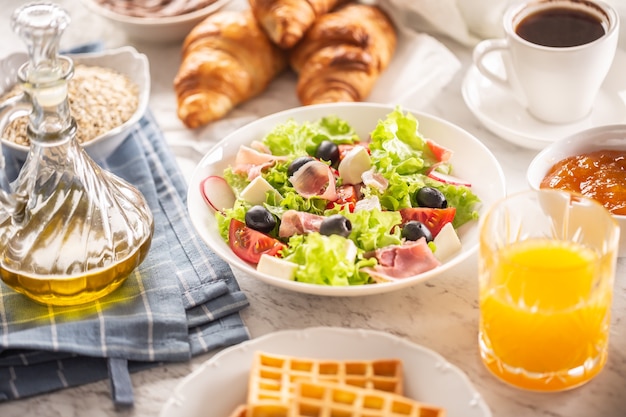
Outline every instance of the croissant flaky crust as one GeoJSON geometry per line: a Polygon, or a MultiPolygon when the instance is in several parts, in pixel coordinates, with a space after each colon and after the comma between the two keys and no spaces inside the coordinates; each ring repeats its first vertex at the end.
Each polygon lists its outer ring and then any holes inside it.
{"type": "Polygon", "coordinates": [[[382,72],[388,65],[396,48],[397,36],[394,26],[386,14],[376,6],[352,3],[319,17],[303,38],[291,51],[290,64],[298,74],[297,93],[299,100],[305,105],[320,103],[364,101],[382,72]]]}
{"type": "Polygon", "coordinates": [[[347,0],[249,0],[250,7],[258,22],[275,44],[284,49],[288,49],[292,47],[302,38],[304,34],[311,26],[318,17],[328,12],[338,5],[345,2],[347,0]]]}
{"type": "Polygon", "coordinates": [[[182,61],[174,81],[174,87],[177,98],[178,116],[187,127],[196,128],[223,117],[237,105],[259,94],[265,89],[272,79],[286,68],[288,63],[286,53],[271,42],[267,35],[258,25],[250,10],[244,11],[222,11],[212,15],[193,28],[184,41],[182,49],[182,61]]]}

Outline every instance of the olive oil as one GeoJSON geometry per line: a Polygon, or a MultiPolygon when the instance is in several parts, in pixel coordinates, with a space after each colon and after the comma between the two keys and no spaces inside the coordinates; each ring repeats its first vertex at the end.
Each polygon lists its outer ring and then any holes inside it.
{"type": "MultiPolygon", "coordinates": [[[[18,70],[18,81],[24,90],[19,99],[0,105],[0,134],[14,114],[30,106],[27,133],[30,143],[29,155],[15,180],[10,183],[0,175],[0,277],[8,286],[40,303],[63,306],[82,304],[99,298],[115,290],[145,258],[150,246],[154,229],[154,221],[148,202],[137,188],[114,174],[101,168],[76,141],[77,125],[70,113],[67,85],[74,72],[73,60],[57,55],[60,37],[70,20],[68,14],[58,4],[26,4],[14,13],[12,20],[13,28],[29,47],[29,61],[18,70]]],[[[0,174],[3,167],[0,157],[0,174]]]]}
{"type": "Polygon", "coordinates": [[[145,259],[150,247],[151,239],[147,237],[137,249],[124,259],[116,263],[92,269],[85,273],[58,276],[29,274],[6,267],[4,263],[0,263],[0,277],[5,283],[16,291],[26,295],[35,301],[49,305],[64,306],[83,304],[100,298],[110,293],[119,287],[133,271],[145,259]]]}

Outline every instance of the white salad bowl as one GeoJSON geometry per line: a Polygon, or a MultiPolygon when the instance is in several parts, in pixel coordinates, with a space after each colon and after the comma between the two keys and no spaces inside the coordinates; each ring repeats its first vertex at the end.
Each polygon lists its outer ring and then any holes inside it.
{"type": "MultiPolygon", "coordinates": [[[[434,269],[417,275],[389,282],[364,285],[342,286],[328,286],[297,282],[257,271],[256,266],[243,261],[233,252],[219,234],[214,211],[205,202],[200,191],[202,180],[211,175],[221,176],[226,168],[234,164],[235,157],[241,145],[248,145],[255,140],[260,140],[277,125],[291,119],[297,122],[314,121],[326,116],[334,115],[347,121],[361,138],[367,139],[377,122],[394,110],[394,106],[369,103],[336,103],[300,107],[273,114],[246,125],[226,136],[204,156],[192,175],[188,191],[188,208],[192,222],[200,236],[215,253],[235,268],[268,284],[299,292],[327,296],[361,296],[388,292],[411,286],[437,276],[466,260],[478,249],[478,221],[468,222],[457,230],[462,247],[456,254],[434,269]]],[[[505,179],[502,169],[495,157],[477,138],[454,124],[424,113],[410,111],[417,119],[420,134],[453,151],[451,162],[454,176],[471,183],[471,190],[482,200],[477,210],[480,217],[493,202],[505,196],[505,179]]]]}

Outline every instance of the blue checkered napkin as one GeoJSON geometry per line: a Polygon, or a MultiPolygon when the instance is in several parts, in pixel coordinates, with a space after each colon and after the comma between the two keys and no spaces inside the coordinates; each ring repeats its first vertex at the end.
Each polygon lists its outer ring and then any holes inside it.
{"type": "MultiPolygon", "coordinates": [[[[0,283],[0,400],[17,399],[108,378],[111,382],[113,399],[120,405],[132,405],[132,389],[128,372],[138,370],[167,361],[183,361],[201,353],[247,340],[249,335],[238,313],[249,302],[240,290],[229,266],[208,249],[193,230],[186,207],[186,183],[152,115],[148,112],[120,147],[105,161],[98,161],[102,166],[135,185],[144,195],[154,215],[155,231],[150,251],[142,264],[119,289],[98,301],[75,307],[54,307],[37,304],[0,283]]],[[[9,160],[7,164],[16,169],[19,161],[9,160]]]]}

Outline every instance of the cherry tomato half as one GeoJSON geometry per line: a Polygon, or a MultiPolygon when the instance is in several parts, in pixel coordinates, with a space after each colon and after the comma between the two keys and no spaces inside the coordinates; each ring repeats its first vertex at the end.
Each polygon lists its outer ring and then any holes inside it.
{"type": "Polygon", "coordinates": [[[438,208],[415,207],[413,208],[404,208],[399,210],[402,217],[402,223],[404,224],[412,220],[419,221],[428,227],[434,238],[436,236],[445,224],[453,221],[456,213],[456,207],[438,208]]]}
{"type": "Polygon", "coordinates": [[[356,203],[358,200],[358,194],[357,190],[355,186],[351,184],[346,184],[337,188],[337,200],[328,203],[327,208],[330,209],[336,206],[342,206],[347,205],[350,212],[354,211],[356,203]]]}
{"type": "Polygon", "coordinates": [[[276,256],[280,250],[286,246],[283,243],[276,239],[263,233],[247,227],[243,222],[232,218],[229,227],[229,245],[231,249],[238,257],[247,262],[254,263],[258,263],[262,254],[267,254],[272,256],[276,256]]]}

